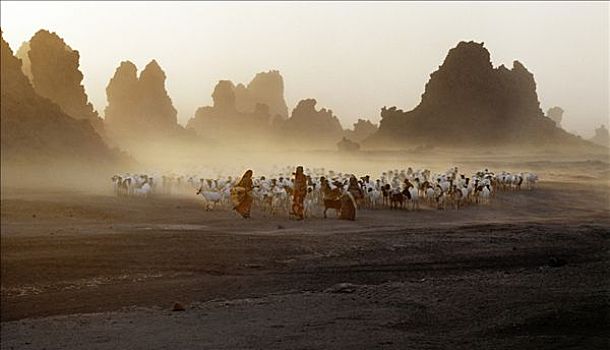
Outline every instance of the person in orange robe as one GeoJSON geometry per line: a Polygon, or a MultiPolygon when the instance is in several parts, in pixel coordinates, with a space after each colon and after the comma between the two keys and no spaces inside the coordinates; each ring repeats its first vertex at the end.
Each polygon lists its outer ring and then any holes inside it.
{"type": "Polygon", "coordinates": [[[233,209],[237,211],[242,217],[246,218],[250,218],[250,212],[253,200],[251,193],[253,187],[253,183],[252,178],[253,174],[252,170],[247,170],[237,185],[232,189],[231,193],[232,199],[235,205],[233,209]]]}

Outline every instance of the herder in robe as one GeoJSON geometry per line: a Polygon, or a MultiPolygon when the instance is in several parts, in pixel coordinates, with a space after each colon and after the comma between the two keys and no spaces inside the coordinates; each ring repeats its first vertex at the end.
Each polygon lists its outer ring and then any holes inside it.
{"type": "Polygon", "coordinates": [[[307,193],[307,177],[304,175],[302,166],[298,166],[295,173],[293,173],[295,176],[293,194],[293,199],[292,212],[291,214],[296,216],[298,220],[304,220],[304,200],[307,193]]]}
{"type": "Polygon", "coordinates": [[[249,218],[253,199],[251,192],[253,188],[253,184],[252,177],[253,173],[252,170],[247,170],[237,185],[231,189],[231,197],[234,204],[234,209],[244,218],[249,218]]]}

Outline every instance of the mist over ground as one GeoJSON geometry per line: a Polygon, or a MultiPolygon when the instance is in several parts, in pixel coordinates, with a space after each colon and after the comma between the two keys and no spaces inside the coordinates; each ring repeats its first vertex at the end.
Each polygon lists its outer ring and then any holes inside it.
{"type": "Polygon", "coordinates": [[[182,349],[409,348],[469,349],[562,348],[606,349],[608,344],[610,195],[610,135],[608,131],[608,81],[600,82],[600,74],[608,71],[608,4],[448,4],[394,3],[271,4],[169,3],[66,4],[3,4],[1,51],[1,344],[3,349],[178,348],[182,349]],[[91,26],[72,26],[105,18],[109,12],[118,19],[129,18],[130,30],[117,23],[104,27],[104,40],[91,26]],[[414,14],[427,23],[417,30],[398,30],[414,14]],[[165,17],[184,21],[168,29],[166,21],[150,25],[162,9],[165,17]],[[230,41],[214,35],[220,30],[236,34],[230,41]],[[248,168],[253,171],[252,183],[240,180],[248,168]],[[188,26],[190,15],[200,15],[197,26],[188,26]],[[133,35],[154,40],[154,49],[133,35]],[[279,25],[287,28],[258,37],[279,25]],[[429,53],[442,43],[442,55],[429,53]],[[303,21],[292,18],[302,10],[303,21]]]}

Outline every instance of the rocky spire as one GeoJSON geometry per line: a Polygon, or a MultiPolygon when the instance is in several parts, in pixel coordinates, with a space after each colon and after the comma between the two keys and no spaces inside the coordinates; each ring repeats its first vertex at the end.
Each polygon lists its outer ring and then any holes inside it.
{"type": "Polygon", "coordinates": [[[236,106],[236,101],[235,86],[231,81],[227,80],[220,80],[216,86],[212,95],[213,101],[213,107],[220,112],[233,113],[237,111],[236,106]]]}
{"type": "Polygon", "coordinates": [[[156,61],[152,60],[144,69],[141,73],[138,85],[138,90],[140,97],[139,111],[146,120],[146,122],[151,124],[154,128],[171,129],[177,127],[177,111],[174,107],[172,101],[167,92],[165,86],[166,75],[156,61]]]}
{"type": "Polygon", "coordinates": [[[31,63],[28,54],[30,50],[30,46],[28,41],[22,43],[22,44],[15,54],[15,56],[21,60],[22,64],[22,70],[31,83],[33,79],[31,71],[31,63]]]}
{"type": "MultiPolygon", "coordinates": [[[[1,106],[4,107],[5,103],[4,98],[17,99],[19,95],[22,95],[24,100],[30,100],[38,98],[30,83],[21,70],[22,64],[20,60],[14,56],[12,51],[7,42],[1,37],[0,45],[1,53],[1,84],[0,86],[3,99],[1,106]]],[[[15,117],[11,113],[5,115],[3,112],[2,117],[15,117]]]]}
{"type": "Polygon", "coordinates": [[[29,61],[24,59],[23,70],[27,72],[29,64],[32,83],[36,92],[40,95],[49,99],[59,105],[65,113],[75,119],[87,119],[98,129],[102,125],[101,120],[89,101],[82,83],[83,75],[79,69],[79,52],[69,47],[57,34],[44,30],[40,30],[29,40],[29,51],[26,44],[22,45],[22,57],[28,56],[29,61]]]}
{"type": "Polygon", "coordinates": [[[108,105],[105,110],[105,116],[108,127],[116,137],[134,136],[135,137],[171,134],[180,128],[177,122],[177,112],[165,88],[166,75],[157,62],[153,59],[142,71],[138,79],[137,68],[132,62],[126,61],[122,62],[116,70],[106,89],[108,105]]]}
{"type": "Polygon", "coordinates": [[[137,110],[139,105],[137,90],[138,86],[137,67],[131,61],[123,61],[116,70],[107,87],[106,92],[108,104],[105,110],[105,120],[111,129],[118,127],[122,124],[125,125],[137,125],[138,119],[137,110]]]}
{"type": "Polygon", "coordinates": [[[109,150],[99,135],[94,130],[90,123],[83,120],[76,120],[66,114],[60,106],[48,99],[42,97],[36,93],[29,80],[22,72],[22,62],[14,56],[8,44],[1,37],[1,104],[0,121],[2,161],[19,162],[29,165],[53,163],[60,159],[75,161],[90,161],[94,158],[98,164],[118,160],[118,155],[109,150]]]}

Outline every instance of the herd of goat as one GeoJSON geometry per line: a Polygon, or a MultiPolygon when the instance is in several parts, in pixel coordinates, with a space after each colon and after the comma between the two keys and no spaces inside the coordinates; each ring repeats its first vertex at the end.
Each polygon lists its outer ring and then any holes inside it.
{"type": "MultiPolygon", "coordinates": [[[[458,172],[458,168],[454,167],[444,172],[434,173],[427,169],[419,170],[391,170],[382,173],[379,178],[373,179],[368,175],[358,178],[353,175],[318,169],[307,169],[308,187],[305,202],[305,216],[326,215],[327,209],[337,209],[336,204],[340,196],[348,192],[353,196],[359,208],[370,209],[390,208],[395,209],[419,209],[422,204],[436,209],[457,208],[479,204],[488,205],[497,191],[513,191],[533,188],[538,179],[535,173],[511,173],[504,171],[495,173],[485,169],[468,176],[458,172]]],[[[188,175],[163,175],[124,174],[112,176],[114,194],[120,197],[134,197],[145,198],[158,195],[197,195],[202,197],[206,210],[218,208],[232,209],[231,189],[240,179],[229,176],[218,176],[211,178],[188,175]]],[[[293,182],[292,167],[283,169],[272,176],[253,176],[254,188],[252,192],[254,206],[271,215],[287,215],[291,206],[293,182]]]]}

